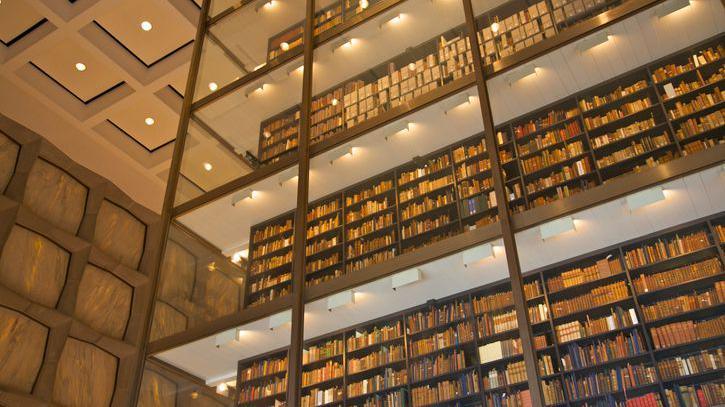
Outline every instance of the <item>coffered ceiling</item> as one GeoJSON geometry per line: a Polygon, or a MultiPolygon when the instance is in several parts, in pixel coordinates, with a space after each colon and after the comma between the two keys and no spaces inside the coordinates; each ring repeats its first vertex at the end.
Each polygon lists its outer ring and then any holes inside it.
{"type": "Polygon", "coordinates": [[[76,161],[111,180],[138,202],[156,211],[160,211],[190,62],[201,0],[0,0],[0,112],[41,134],[76,161]]]}

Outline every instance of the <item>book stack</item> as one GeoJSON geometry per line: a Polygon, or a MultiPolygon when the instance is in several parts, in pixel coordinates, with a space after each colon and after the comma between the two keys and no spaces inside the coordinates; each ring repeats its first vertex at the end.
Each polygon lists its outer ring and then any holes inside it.
{"type": "Polygon", "coordinates": [[[456,350],[449,354],[440,354],[433,358],[423,358],[411,363],[409,367],[412,382],[417,382],[438,376],[462,370],[466,368],[466,360],[465,351],[461,350],[456,350]]]}
{"type": "Polygon", "coordinates": [[[340,377],[343,375],[343,367],[341,363],[334,361],[328,361],[324,366],[319,368],[308,371],[302,371],[302,386],[306,387],[340,377]]]}
{"type": "MultiPolygon", "coordinates": [[[[409,188],[401,190],[399,193],[399,203],[401,204],[413,199],[427,194],[436,190],[441,189],[454,183],[454,178],[451,174],[428,180],[424,180],[409,188]]],[[[449,190],[445,191],[452,194],[452,191],[449,190]]],[[[453,196],[449,199],[454,199],[453,196]]]]}
{"type": "Polygon", "coordinates": [[[491,390],[527,381],[527,375],[524,361],[518,361],[507,364],[504,370],[494,369],[489,370],[483,378],[483,386],[485,390],[491,390]]]}
{"type": "Polygon", "coordinates": [[[375,232],[389,227],[394,224],[394,216],[392,212],[388,212],[361,223],[359,226],[346,229],[346,237],[348,241],[354,240],[366,236],[375,232]]]}
{"type": "Polygon", "coordinates": [[[486,296],[476,297],[473,298],[473,308],[476,315],[490,312],[513,306],[513,297],[511,291],[506,291],[486,296]]]}
{"type": "Polygon", "coordinates": [[[650,116],[650,118],[638,121],[635,121],[627,125],[618,128],[612,131],[596,137],[592,137],[591,141],[593,150],[599,149],[615,142],[639,135],[657,126],[654,116],[650,116]]]}
{"type": "Polygon", "coordinates": [[[713,227],[718,238],[718,240],[721,244],[725,243],[725,225],[721,224],[717,224],[713,226],[713,227]]]}
{"type": "Polygon", "coordinates": [[[440,61],[440,66],[442,77],[445,82],[458,79],[473,73],[473,55],[471,50],[470,41],[467,36],[456,36],[450,39],[447,39],[441,36],[438,43],[438,57],[440,61]]]}
{"type": "Polygon", "coordinates": [[[654,347],[657,349],[662,349],[725,335],[725,314],[712,319],[697,321],[690,320],[678,322],[651,328],[650,330],[654,347]]]}
{"type": "Polygon", "coordinates": [[[326,94],[316,97],[311,101],[310,122],[310,130],[309,137],[312,144],[317,143],[326,139],[338,132],[344,129],[343,124],[343,107],[340,101],[342,99],[344,90],[343,88],[337,88],[326,94]]]}
{"type": "Polygon", "coordinates": [[[477,372],[474,371],[461,375],[458,379],[442,381],[435,384],[412,388],[412,406],[425,406],[432,405],[450,400],[462,398],[479,392],[479,380],[477,372]]]}
{"type": "Polygon", "coordinates": [[[319,345],[310,346],[306,349],[303,349],[302,359],[303,365],[337,356],[342,354],[344,345],[342,339],[333,339],[319,345]]]}
{"type": "Polygon", "coordinates": [[[540,375],[543,376],[553,375],[555,373],[555,369],[553,363],[551,355],[545,354],[540,356],[538,360],[539,372],[540,375]]]}
{"type": "Polygon", "coordinates": [[[392,345],[388,346],[382,346],[379,350],[358,358],[349,358],[347,361],[347,373],[350,374],[357,373],[369,370],[379,366],[385,365],[399,361],[404,360],[405,354],[405,350],[403,346],[399,345],[392,345]]]}
{"type": "Polygon", "coordinates": [[[627,285],[624,281],[620,281],[603,286],[596,287],[587,293],[573,298],[551,303],[553,313],[555,317],[560,317],[622,300],[630,297],[627,285]]]}
{"type": "Polygon", "coordinates": [[[287,358],[286,356],[282,358],[260,360],[262,361],[256,361],[246,368],[241,369],[239,377],[242,382],[246,381],[250,381],[254,379],[278,373],[285,372],[287,369],[287,358]]]}
{"type": "Polygon", "coordinates": [[[590,373],[582,375],[576,375],[572,374],[565,376],[565,381],[568,393],[573,401],[575,400],[604,395],[615,392],[621,392],[626,390],[651,384],[656,382],[656,372],[654,367],[641,364],[627,364],[624,366],[619,366],[594,373],[590,373]]]}
{"type": "Polygon", "coordinates": [[[408,334],[412,334],[426,330],[440,325],[444,325],[455,321],[468,318],[470,315],[470,306],[468,302],[460,301],[455,302],[433,307],[430,311],[420,311],[407,317],[407,330],[408,334]]]}
{"type": "Polygon", "coordinates": [[[369,253],[391,245],[396,242],[395,231],[391,231],[390,233],[382,236],[367,240],[361,239],[356,240],[351,244],[347,245],[346,252],[347,258],[349,259],[365,255],[369,253]]]}
{"type": "Polygon", "coordinates": [[[687,294],[672,298],[662,300],[649,305],[642,305],[642,313],[646,321],[651,322],[665,318],[715,306],[719,304],[725,303],[725,281],[717,281],[712,288],[699,292],[694,290],[692,294],[687,294]]]}
{"type": "Polygon", "coordinates": [[[671,78],[694,70],[708,64],[719,60],[725,53],[725,46],[719,43],[716,48],[710,48],[701,51],[688,57],[687,63],[681,65],[669,64],[658,68],[652,71],[652,78],[655,83],[658,83],[666,81],[671,78]]]}
{"type": "Polygon", "coordinates": [[[664,131],[661,135],[644,136],[635,141],[630,142],[629,146],[615,151],[596,160],[596,164],[600,169],[604,169],[620,162],[644,155],[644,154],[655,151],[672,144],[672,142],[667,131],[664,131]]]}
{"type": "MultiPolygon", "coordinates": [[[[393,63],[389,63],[389,75],[378,79],[378,85],[382,96],[387,88],[389,94],[390,103],[393,108],[398,106],[433,90],[440,86],[441,82],[441,66],[439,65],[435,54],[429,54],[423,58],[416,60],[401,68],[396,70],[393,63]]],[[[381,99],[386,98],[383,95],[381,99]]]]}
{"type": "Polygon", "coordinates": [[[533,407],[529,390],[522,390],[510,393],[497,393],[487,394],[485,406],[488,407],[533,407]]]}
{"type": "Polygon", "coordinates": [[[672,108],[668,110],[668,114],[671,120],[676,120],[699,112],[708,108],[722,103],[725,98],[725,91],[721,91],[719,87],[715,87],[712,92],[703,92],[694,97],[687,102],[677,101],[672,108]]]}
{"type": "Polygon", "coordinates": [[[536,305],[528,307],[529,318],[529,322],[532,324],[540,323],[548,320],[549,318],[547,305],[545,303],[541,303],[536,305]]]}
{"type": "Polygon", "coordinates": [[[286,378],[274,378],[258,384],[250,385],[242,385],[239,390],[239,398],[238,396],[239,403],[247,403],[264,398],[282,394],[282,393],[286,392],[287,380],[286,378]]]}
{"type": "Polygon", "coordinates": [[[403,336],[402,322],[398,321],[393,324],[387,325],[383,325],[381,328],[376,326],[369,330],[355,330],[353,334],[347,337],[346,344],[347,352],[350,352],[380,343],[389,341],[403,336]]]}
{"type": "Polygon", "coordinates": [[[721,382],[706,383],[695,385],[684,385],[676,386],[672,389],[665,389],[666,400],[670,406],[685,407],[715,407],[725,404],[725,382],[721,382]]]}
{"type": "MultiPolygon", "coordinates": [[[[387,100],[387,92],[385,88],[379,88],[379,83],[366,83],[358,80],[350,82],[346,86],[346,92],[343,98],[344,106],[344,118],[347,129],[352,128],[367,120],[375,117],[384,111],[387,100]]],[[[390,84],[386,81],[383,81],[384,84],[390,84]]]]}
{"type": "Polygon", "coordinates": [[[623,269],[618,258],[612,258],[608,257],[600,260],[591,265],[583,267],[577,267],[563,272],[558,276],[553,277],[546,280],[547,287],[551,293],[557,292],[572,287],[610,277],[610,276],[622,273],[623,269]]]}
{"type": "Polygon", "coordinates": [[[529,283],[525,283],[523,287],[525,299],[529,300],[534,299],[543,295],[543,291],[540,279],[537,279],[529,283]]]}
{"type": "Polygon", "coordinates": [[[562,385],[559,380],[552,380],[548,381],[544,380],[545,381],[541,381],[542,392],[543,392],[546,405],[551,405],[564,403],[564,394],[562,385]]]}
{"type": "Polygon", "coordinates": [[[428,337],[417,340],[411,341],[408,349],[411,356],[419,356],[424,355],[472,341],[473,339],[473,331],[471,325],[467,322],[463,322],[442,332],[437,332],[428,337]]]}
{"type": "Polygon", "coordinates": [[[518,337],[514,339],[509,339],[486,344],[479,347],[479,359],[482,364],[520,355],[524,351],[521,345],[521,341],[518,337]]]}
{"type": "Polygon", "coordinates": [[[356,193],[346,194],[345,199],[345,206],[349,207],[363,201],[384,193],[393,189],[393,180],[383,180],[369,188],[356,193]]]}
{"type": "Polygon", "coordinates": [[[407,389],[399,389],[399,390],[383,395],[377,394],[367,398],[363,404],[358,405],[362,407],[404,407],[408,406],[407,389]]]}
{"type": "Polygon", "coordinates": [[[386,368],[383,373],[347,385],[347,397],[349,398],[377,392],[402,385],[407,384],[407,369],[402,369],[397,371],[391,368],[386,368]]]}
{"type": "Polygon", "coordinates": [[[663,405],[659,393],[647,393],[647,394],[630,398],[626,400],[625,407],[662,407],[663,405]]]}
{"type": "Polygon", "coordinates": [[[692,281],[716,275],[722,273],[722,264],[718,258],[712,258],[678,268],[653,274],[641,274],[633,280],[634,289],[639,294],[660,290],[675,286],[692,281]]]}
{"type": "Polygon", "coordinates": [[[320,389],[314,388],[309,391],[308,394],[304,395],[300,398],[300,407],[312,407],[324,405],[335,402],[343,401],[343,391],[341,387],[335,386],[327,389],[320,389]]]}
{"type": "Polygon", "coordinates": [[[599,108],[617,101],[621,99],[649,88],[649,86],[646,80],[640,80],[626,87],[619,86],[612,91],[602,96],[596,95],[590,98],[579,99],[579,106],[583,112],[599,108]]]}
{"type": "Polygon", "coordinates": [[[701,116],[693,118],[689,118],[685,121],[681,121],[678,125],[676,132],[676,137],[680,140],[686,140],[697,137],[702,134],[725,126],[725,109],[721,109],[714,112],[701,116]]]}
{"type": "Polygon", "coordinates": [[[259,158],[261,162],[270,163],[278,160],[284,154],[296,148],[298,143],[300,113],[299,108],[290,113],[284,113],[278,116],[262,122],[260,126],[259,158]]]}
{"type": "MultiPolygon", "coordinates": [[[[550,150],[546,150],[535,156],[521,161],[522,167],[525,175],[529,175],[556,164],[569,159],[584,154],[584,148],[581,141],[577,141],[561,148],[550,150]]],[[[583,167],[576,166],[576,175],[582,175],[588,172],[590,172],[583,167]]]]}
{"type": "Polygon", "coordinates": [[[667,259],[709,247],[710,243],[706,231],[702,230],[682,235],[678,234],[668,239],[659,239],[654,243],[630,250],[625,253],[625,261],[627,266],[630,270],[667,259]]]}
{"type": "Polygon", "coordinates": [[[609,316],[593,319],[587,316],[584,322],[577,320],[555,326],[557,339],[560,344],[601,334],[612,331],[631,327],[638,324],[638,320],[635,312],[632,308],[625,310],[619,307],[615,307],[609,316]]]}
{"type": "Polygon", "coordinates": [[[600,365],[610,361],[639,355],[646,352],[646,348],[645,343],[638,331],[632,331],[627,333],[620,333],[613,338],[607,339],[601,339],[589,344],[583,344],[571,343],[565,346],[561,356],[562,368],[566,371],[600,365]]]}
{"type": "Polygon", "coordinates": [[[566,121],[576,118],[580,112],[577,107],[566,110],[553,110],[548,112],[545,116],[541,116],[536,119],[514,126],[513,131],[515,139],[518,140],[522,139],[530,135],[539,133],[546,130],[550,127],[554,126],[566,121]]]}
{"type": "Polygon", "coordinates": [[[699,374],[711,371],[719,370],[725,368],[725,350],[721,347],[716,349],[706,350],[693,354],[669,358],[658,362],[658,367],[662,380],[670,380],[681,377],[699,374]]]}
{"type": "Polygon", "coordinates": [[[528,139],[526,143],[517,144],[517,149],[520,156],[524,156],[535,153],[550,146],[555,145],[579,136],[583,134],[580,126],[579,121],[572,121],[567,123],[562,127],[556,129],[552,129],[528,139]]]}
{"type": "Polygon", "coordinates": [[[478,335],[482,338],[503,332],[514,330],[518,328],[518,323],[515,310],[496,314],[485,314],[478,318],[478,335]]]}
{"type": "Polygon", "coordinates": [[[593,0],[589,1],[575,0],[553,0],[552,5],[554,9],[553,13],[555,22],[559,26],[570,25],[583,17],[592,13],[597,10],[601,9],[609,3],[605,0],[593,0]]]}
{"type": "Polygon", "coordinates": [[[584,124],[589,131],[595,130],[608,124],[622,119],[626,117],[645,110],[653,106],[649,96],[641,99],[619,105],[619,107],[611,110],[602,115],[594,116],[588,116],[584,118],[584,124]]]}
{"type": "Polygon", "coordinates": [[[245,300],[250,307],[266,303],[274,299],[288,294],[290,290],[292,255],[292,247],[294,240],[292,233],[293,221],[290,215],[263,225],[253,227],[251,232],[252,240],[250,246],[247,285],[247,293],[245,300]]]}

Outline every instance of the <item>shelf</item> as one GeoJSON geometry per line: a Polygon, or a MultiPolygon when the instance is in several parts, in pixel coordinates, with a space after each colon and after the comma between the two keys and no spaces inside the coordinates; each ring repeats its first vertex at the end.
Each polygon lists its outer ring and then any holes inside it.
{"type": "Polygon", "coordinates": [[[320,238],[324,236],[332,235],[340,231],[342,227],[342,225],[340,225],[324,232],[321,232],[313,236],[307,237],[307,241],[320,238]]]}
{"type": "Polygon", "coordinates": [[[707,338],[699,339],[694,341],[682,343],[664,348],[658,348],[653,349],[656,358],[660,358],[677,354],[674,351],[687,347],[695,347],[696,350],[701,350],[710,347],[709,344],[721,346],[725,339],[725,335],[720,335],[707,338]]]}
{"type": "Polygon", "coordinates": [[[491,175],[489,175],[491,172],[491,167],[472,174],[466,175],[465,177],[459,178],[457,172],[455,175],[456,182],[460,183],[461,182],[473,179],[480,176],[484,175],[488,175],[488,177],[483,177],[486,178],[491,178],[491,175]]]}
{"type": "Polygon", "coordinates": [[[603,361],[594,365],[583,367],[576,368],[569,370],[562,370],[561,374],[575,374],[583,372],[590,370],[598,370],[604,368],[608,366],[614,365],[622,363],[628,363],[645,357],[649,357],[649,354],[646,350],[634,355],[613,359],[607,361],[603,361]]]}
{"type": "Polygon", "coordinates": [[[384,196],[387,194],[394,193],[396,190],[394,186],[389,189],[385,191],[372,195],[357,202],[351,204],[347,206],[345,206],[346,212],[352,210],[350,209],[363,204],[366,202],[375,200],[380,197],[384,196]]]}
{"type": "Polygon", "coordinates": [[[694,68],[674,75],[666,78],[660,81],[654,81],[655,84],[659,85],[663,85],[669,82],[673,81],[673,79],[678,79],[683,76],[693,73],[701,69],[706,68],[719,62],[720,62],[720,58],[707,63],[706,63],[694,68]]]}
{"type": "Polygon", "coordinates": [[[719,80],[712,82],[707,83],[697,88],[675,96],[671,98],[665,98],[663,94],[662,100],[665,104],[670,102],[677,101],[680,99],[685,98],[691,95],[697,94],[705,89],[725,83],[725,79],[719,79],[719,80]]]}
{"type": "Polygon", "coordinates": [[[510,392],[512,388],[516,388],[521,387],[528,386],[528,382],[529,381],[525,380],[523,381],[515,382],[487,389],[484,389],[484,393],[496,393],[504,391],[506,392],[510,392]]]}
{"type": "Polygon", "coordinates": [[[476,397],[480,396],[480,392],[474,392],[476,393],[471,393],[464,395],[457,396],[449,399],[441,400],[432,403],[415,405],[414,403],[411,403],[411,406],[416,407],[430,407],[444,405],[450,405],[446,403],[454,403],[471,398],[472,397],[476,397]]]}
{"type": "Polygon", "coordinates": [[[346,394],[346,401],[349,402],[352,400],[356,400],[374,396],[378,394],[392,392],[407,387],[407,383],[401,384],[393,386],[363,394],[353,396],[346,394]]]}
{"type": "Polygon", "coordinates": [[[257,246],[258,246],[269,241],[274,240],[294,231],[294,227],[290,229],[285,231],[268,237],[260,240],[256,242],[252,242],[252,245],[257,246]]]}
{"type": "MultiPolygon", "coordinates": [[[[709,133],[717,131],[725,127],[725,124],[697,133],[683,138],[678,138],[678,140],[682,145],[682,143],[686,143],[700,139],[701,137],[709,135],[709,133]]],[[[677,137],[677,135],[674,136],[677,137]]]]}
{"type": "Polygon", "coordinates": [[[345,220],[345,224],[346,228],[351,228],[351,226],[361,223],[368,219],[377,215],[383,214],[385,211],[394,210],[396,209],[396,203],[391,203],[393,204],[389,204],[387,208],[381,209],[377,211],[370,213],[355,220],[349,221],[345,220]]]}
{"type": "Polygon", "coordinates": [[[300,385],[302,390],[311,388],[316,387],[323,387],[338,381],[342,381],[344,379],[345,375],[344,374],[340,375],[340,376],[328,379],[318,382],[310,384],[304,385],[300,385]]]}
{"type": "Polygon", "coordinates": [[[459,323],[468,321],[470,319],[470,315],[465,317],[461,318],[447,322],[431,327],[416,331],[406,334],[410,337],[418,336],[422,334],[434,332],[441,328],[447,328],[453,325],[459,324],[459,323]]]}
{"type": "Polygon", "coordinates": [[[721,101],[712,105],[704,107],[698,110],[683,115],[678,117],[672,117],[668,109],[668,116],[670,120],[673,124],[690,118],[694,116],[702,115],[711,110],[719,109],[725,105],[725,101],[721,101]]]}
{"type": "MultiPolygon", "coordinates": [[[[717,248],[714,244],[707,247],[690,252],[678,255],[651,263],[628,269],[630,273],[642,273],[652,271],[655,269],[662,267],[663,269],[655,270],[653,271],[662,271],[666,268],[667,270],[675,268],[700,261],[708,258],[717,256],[717,248]]],[[[626,254],[629,251],[625,251],[626,254]]]]}
{"type": "Polygon", "coordinates": [[[340,353],[340,354],[335,355],[324,358],[306,363],[303,364],[303,368],[307,368],[328,362],[342,357],[344,353],[340,353]]]}
{"type": "MultiPolygon", "coordinates": [[[[598,106],[585,110],[581,109],[582,115],[589,114],[593,112],[600,111],[603,109],[617,105],[627,100],[633,96],[640,95],[645,92],[653,89],[650,83],[645,79],[647,86],[644,88],[637,90],[626,95],[622,96],[598,106]]],[[[629,86],[635,85],[638,81],[629,86]]],[[[578,100],[584,100],[583,98],[578,100]]]]}
{"type": "Polygon", "coordinates": [[[338,209],[328,213],[316,217],[310,220],[307,220],[307,226],[309,227],[311,223],[316,222],[323,220],[333,217],[333,215],[340,214],[342,210],[343,209],[339,208],[338,209]]]}
{"type": "Polygon", "coordinates": [[[605,283],[610,283],[617,280],[622,279],[626,280],[626,273],[623,269],[623,271],[606,277],[586,282],[581,283],[573,286],[566,287],[562,289],[555,291],[548,291],[548,295],[549,299],[556,298],[569,293],[593,286],[598,285],[605,283]]]}
{"type": "Polygon", "coordinates": [[[536,179],[543,177],[541,173],[551,170],[556,167],[560,167],[571,162],[581,158],[589,154],[589,151],[583,151],[583,152],[566,158],[560,161],[548,165],[532,171],[528,173],[524,173],[524,178],[529,179],[533,178],[536,179]]]}
{"type": "Polygon", "coordinates": [[[369,238],[373,236],[379,235],[382,232],[387,232],[390,230],[389,229],[393,228],[398,225],[395,221],[391,224],[383,227],[372,231],[362,235],[352,238],[346,240],[345,243],[347,244],[355,241],[361,239],[369,238]]]}
{"type": "MultiPolygon", "coordinates": [[[[566,320],[575,319],[588,316],[590,314],[608,310],[602,308],[608,308],[626,303],[633,301],[633,297],[631,295],[626,298],[616,300],[608,302],[604,304],[594,306],[585,310],[577,311],[567,314],[553,317],[553,321],[559,323],[566,320]]],[[[553,315],[553,308],[552,310],[552,317],[553,315]]]]}
{"type": "Polygon", "coordinates": [[[316,252],[310,254],[306,254],[306,259],[318,257],[322,254],[332,251],[336,249],[339,249],[343,247],[342,239],[340,239],[340,242],[334,245],[320,250],[316,252]]]}
{"type": "Polygon", "coordinates": [[[408,356],[408,360],[412,362],[412,361],[417,360],[428,357],[438,354],[442,352],[461,348],[467,346],[471,345],[475,345],[474,340],[472,339],[467,341],[458,343],[441,348],[432,351],[427,353],[413,356],[408,356]]]}
{"type": "Polygon", "coordinates": [[[413,197],[404,200],[400,200],[398,204],[401,208],[401,212],[403,206],[412,202],[414,202],[422,198],[432,195],[445,189],[454,186],[455,181],[444,185],[422,193],[413,197]]]}
{"type": "Polygon", "coordinates": [[[593,400],[599,398],[610,396],[625,396],[626,398],[626,393],[638,392],[644,390],[659,386],[659,382],[655,381],[655,382],[647,384],[639,385],[635,387],[629,388],[622,390],[617,390],[613,391],[605,392],[598,394],[570,400],[570,403],[582,403],[593,400]]]}
{"type": "Polygon", "coordinates": [[[354,349],[346,349],[346,353],[348,357],[352,354],[356,354],[363,353],[367,351],[373,350],[375,347],[388,345],[401,340],[405,338],[402,335],[397,337],[387,340],[365,346],[360,348],[354,349]]]}
{"type": "Polygon", "coordinates": [[[569,340],[561,342],[558,341],[556,333],[554,331],[553,335],[559,346],[590,341],[597,340],[601,339],[609,335],[621,333],[636,329],[641,325],[637,324],[627,327],[619,328],[612,330],[580,338],[574,339],[569,340]]]}
{"type": "Polygon", "coordinates": [[[401,232],[401,242],[404,242],[427,235],[433,232],[439,231],[448,227],[458,225],[458,220],[452,220],[442,225],[435,227],[432,229],[415,234],[407,237],[403,237],[401,232]]]}
{"type": "Polygon", "coordinates": [[[408,218],[403,219],[401,215],[401,226],[403,222],[409,222],[417,219],[423,217],[428,216],[441,210],[449,208],[458,202],[455,200],[437,207],[433,208],[421,213],[412,216],[408,218]]]}
{"type": "Polygon", "coordinates": [[[282,254],[283,252],[287,251],[291,251],[293,248],[293,244],[291,244],[266,253],[258,256],[256,257],[252,257],[252,260],[249,260],[252,262],[282,254]]]}
{"type": "MultiPolygon", "coordinates": [[[[398,183],[398,188],[399,190],[409,185],[429,178],[433,176],[447,171],[451,174],[452,167],[449,163],[449,165],[439,169],[412,179],[403,183],[398,183]]],[[[403,170],[400,172],[408,172],[412,170],[403,170]]],[[[398,175],[398,179],[400,178],[398,175]]]]}
{"type": "Polygon", "coordinates": [[[346,258],[346,263],[350,263],[362,258],[373,254],[377,252],[385,250],[398,245],[397,239],[391,243],[381,247],[373,249],[361,254],[353,256],[347,257],[346,258]]]}
{"type": "Polygon", "coordinates": [[[725,377],[725,368],[709,370],[688,375],[679,376],[675,378],[661,380],[663,384],[677,383],[682,384],[681,382],[697,382],[702,381],[703,378],[710,376],[716,376],[713,378],[717,379],[725,377]]]}
{"type": "Polygon", "coordinates": [[[532,192],[526,191],[528,198],[536,197],[540,195],[545,194],[552,191],[559,187],[569,184],[576,181],[580,181],[586,178],[592,177],[597,175],[595,171],[591,171],[585,174],[576,176],[576,177],[554,184],[532,192]]]}
{"type": "MultiPolygon", "coordinates": [[[[518,354],[491,361],[483,362],[480,363],[481,368],[491,368],[496,366],[514,361],[523,359],[523,353],[518,354]]],[[[539,351],[539,349],[536,350],[539,351]]]]}
{"type": "MultiPolygon", "coordinates": [[[[576,115],[571,117],[560,120],[549,125],[538,129],[526,135],[516,139],[515,132],[512,136],[512,141],[517,141],[526,140],[532,138],[558,126],[579,118],[580,116],[576,115]]],[[[524,125],[529,123],[527,122],[512,126],[514,129],[518,126],[524,125]]],[[[542,117],[543,116],[538,116],[537,119],[542,117]]],[[[578,106],[574,108],[578,110],[578,106]]]]}
{"type": "Polygon", "coordinates": [[[659,106],[659,104],[655,102],[650,101],[651,105],[640,110],[623,116],[619,118],[600,125],[593,128],[586,128],[591,138],[593,133],[597,133],[603,129],[611,129],[612,125],[620,125],[623,121],[650,111],[655,108],[659,106]]]}
{"type": "Polygon", "coordinates": [[[710,306],[687,311],[653,320],[644,320],[648,325],[654,327],[663,324],[674,322],[679,322],[683,319],[698,318],[705,316],[700,314],[714,313],[721,316],[725,310],[725,303],[721,303],[710,306]]]}
{"type": "Polygon", "coordinates": [[[463,197],[459,197],[458,200],[459,202],[465,200],[466,200],[489,193],[494,190],[493,186],[480,190],[480,191],[463,197]]]}
{"type": "Polygon", "coordinates": [[[596,165],[600,171],[607,171],[612,169],[617,168],[622,166],[622,164],[627,164],[632,162],[655,154],[664,150],[676,147],[676,145],[672,142],[667,144],[631,157],[626,158],[611,164],[601,167],[600,167],[598,163],[596,165]]]}
{"type": "Polygon", "coordinates": [[[465,374],[471,371],[475,370],[475,366],[468,366],[460,369],[445,373],[438,374],[434,376],[417,380],[418,381],[411,381],[411,386],[418,386],[426,384],[430,384],[439,380],[451,378],[465,374]]]}
{"type": "Polygon", "coordinates": [[[566,144],[581,138],[586,134],[583,131],[579,133],[568,138],[554,143],[549,145],[543,146],[527,153],[521,154],[519,155],[518,159],[521,160],[529,158],[537,154],[550,149],[560,147],[566,145],[566,144]]]}
{"type": "Polygon", "coordinates": [[[592,143],[592,150],[594,153],[598,153],[603,150],[613,147],[622,143],[623,142],[633,140],[643,135],[667,125],[667,123],[659,123],[647,129],[636,132],[624,137],[614,140],[608,142],[608,143],[595,147],[592,143]]]}
{"type": "Polygon", "coordinates": [[[286,375],[287,371],[283,369],[283,371],[272,373],[257,377],[245,380],[240,381],[240,386],[244,386],[249,384],[256,383],[260,381],[264,381],[282,375],[286,375]]]}
{"type": "Polygon", "coordinates": [[[635,290],[636,295],[638,298],[645,297],[656,297],[665,293],[669,294],[669,291],[680,289],[684,287],[690,287],[699,283],[708,282],[712,279],[713,280],[722,278],[725,274],[725,273],[721,272],[721,273],[716,274],[694,279],[679,283],[674,286],[667,287],[652,291],[647,291],[639,293],[635,290]]]}
{"type": "Polygon", "coordinates": [[[379,365],[355,372],[346,372],[347,378],[349,381],[351,378],[371,373],[375,371],[397,365],[402,363],[406,363],[406,359],[404,355],[401,359],[389,362],[383,363],[379,365]]]}
{"type": "MultiPolygon", "coordinates": [[[[470,156],[466,157],[463,159],[459,161],[453,161],[454,165],[458,167],[463,167],[465,163],[468,163],[475,160],[488,157],[488,151],[483,151],[483,152],[470,156]]],[[[465,148],[468,145],[464,145],[465,148]]]]}

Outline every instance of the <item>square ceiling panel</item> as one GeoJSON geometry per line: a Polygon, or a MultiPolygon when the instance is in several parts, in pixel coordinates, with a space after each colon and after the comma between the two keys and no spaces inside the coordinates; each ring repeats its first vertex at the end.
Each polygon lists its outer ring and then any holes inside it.
{"type": "Polygon", "coordinates": [[[0,40],[5,46],[9,46],[20,39],[29,32],[46,22],[46,19],[24,0],[3,0],[0,4],[0,40]]]}
{"type": "Polygon", "coordinates": [[[115,72],[112,66],[98,57],[97,51],[89,49],[70,37],[66,36],[61,38],[54,46],[48,47],[48,51],[38,54],[29,61],[46,75],[82,101],[86,103],[122,84],[123,80],[120,75],[115,72]],[[86,70],[79,71],[76,65],[81,62],[86,70]]]}
{"type": "Polygon", "coordinates": [[[167,106],[153,95],[139,93],[131,96],[120,102],[111,109],[108,115],[108,119],[113,125],[146,149],[151,152],[169,143],[175,139],[179,117],[167,106]]]}
{"type": "Polygon", "coordinates": [[[118,6],[96,19],[96,23],[107,32],[124,47],[147,66],[152,65],[192,41],[195,34],[195,27],[176,9],[168,1],[154,0],[127,0],[118,2],[118,6]]]}

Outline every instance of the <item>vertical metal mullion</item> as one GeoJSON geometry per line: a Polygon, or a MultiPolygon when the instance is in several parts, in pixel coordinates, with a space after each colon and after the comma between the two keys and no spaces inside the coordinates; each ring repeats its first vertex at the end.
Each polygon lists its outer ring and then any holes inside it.
{"type": "Polygon", "coordinates": [[[298,139],[298,176],[297,205],[294,216],[294,236],[292,278],[292,303],[291,334],[288,361],[287,406],[299,406],[301,395],[302,353],[304,342],[304,299],[305,277],[306,218],[308,207],[309,181],[309,164],[310,160],[309,145],[311,97],[312,91],[312,67],[314,48],[313,37],[315,0],[307,0],[303,38],[304,54],[302,93],[298,139]]]}
{"type": "Polygon", "coordinates": [[[538,377],[538,365],[533,340],[533,336],[523,289],[523,284],[511,216],[508,205],[495,136],[494,124],[482,61],[480,53],[474,14],[471,0],[462,0],[463,4],[471,47],[474,58],[474,68],[479,96],[481,112],[483,117],[485,139],[487,146],[487,150],[497,152],[490,155],[494,188],[505,250],[512,291],[523,352],[532,404],[538,406],[545,405],[542,389],[538,377]]]}
{"type": "Polygon", "coordinates": [[[151,281],[149,304],[145,314],[145,323],[142,334],[142,340],[139,346],[131,399],[131,405],[135,406],[138,402],[147,352],[147,346],[149,342],[160,276],[160,271],[166,247],[166,243],[171,225],[176,192],[180,173],[181,165],[194,95],[205,35],[207,31],[208,17],[211,0],[204,0],[200,11],[192,56],[180,116],[167,182],[161,214],[158,250],[155,254],[150,272],[152,276],[151,281]]]}

